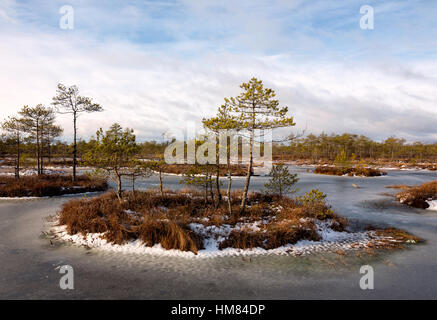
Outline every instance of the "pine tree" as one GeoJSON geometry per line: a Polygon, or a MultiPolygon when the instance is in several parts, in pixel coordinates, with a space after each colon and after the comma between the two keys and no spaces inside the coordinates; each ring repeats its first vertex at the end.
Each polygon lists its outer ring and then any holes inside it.
{"type": "Polygon", "coordinates": [[[212,173],[212,167],[209,165],[202,165],[196,164],[191,167],[184,173],[183,178],[178,183],[184,184],[188,186],[193,186],[198,187],[204,190],[204,201],[207,205],[208,198],[208,194],[210,194],[211,200],[214,201],[212,190],[212,186],[213,180],[211,173],[212,173]]]}
{"type": "Polygon", "coordinates": [[[343,168],[348,168],[350,164],[346,153],[344,149],[342,149],[339,154],[338,153],[334,161],[334,164],[343,168]]]}
{"type": "Polygon", "coordinates": [[[62,127],[52,124],[43,128],[42,133],[42,140],[43,142],[42,147],[45,143],[46,146],[48,159],[49,163],[51,163],[52,150],[52,146],[55,141],[55,139],[61,136],[63,132],[64,131],[62,127]]]}
{"type": "Polygon", "coordinates": [[[63,114],[73,114],[73,128],[74,132],[73,143],[73,181],[76,181],[77,151],[77,119],[80,113],[84,113],[97,112],[103,111],[102,107],[99,104],[93,103],[91,99],[87,97],[80,96],[77,86],[67,87],[61,84],[58,84],[57,91],[57,95],[53,99],[52,103],[57,109],[58,113],[63,114]]]}
{"type": "Polygon", "coordinates": [[[255,134],[255,130],[269,130],[282,127],[294,126],[293,117],[287,117],[288,107],[279,107],[279,101],[274,99],[276,95],[275,91],[264,87],[262,81],[253,77],[249,82],[245,83],[240,86],[243,91],[238,97],[225,98],[226,106],[230,108],[235,115],[241,129],[247,130],[249,134],[249,160],[241,205],[242,212],[244,212],[247,200],[247,196],[249,188],[250,180],[253,168],[253,155],[254,143],[256,138],[255,134]]]}
{"type": "Polygon", "coordinates": [[[36,144],[37,162],[37,169],[38,175],[42,175],[44,171],[43,158],[43,142],[44,129],[54,125],[55,116],[54,109],[48,108],[41,104],[36,105],[38,106],[32,107],[25,106],[19,111],[19,115],[22,117],[22,121],[24,128],[24,130],[30,134],[30,138],[34,139],[36,144]]]}
{"type": "Polygon", "coordinates": [[[153,172],[149,163],[133,158],[128,162],[126,168],[122,171],[124,171],[123,175],[129,176],[131,180],[131,188],[133,193],[135,193],[135,182],[138,177],[148,178],[152,176],[153,172]]]}
{"type": "Polygon", "coordinates": [[[166,163],[161,154],[157,154],[154,156],[158,159],[150,161],[149,162],[148,160],[147,165],[150,169],[158,174],[159,182],[159,188],[161,196],[163,196],[164,195],[163,190],[163,183],[162,174],[164,169],[166,165],[166,163]]]}
{"type": "Polygon", "coordinates": [[[297,174],[290,173],[288,167],[281,163],[273,166],[270,172],[271,179],[268,182],[264,184],[264,186],[269,194],[278,194],[281,198],[285,194],[295,193],[299,190],[292,187],[300,180],[297,178],[297,174]]]}
{"type": "MultiPolygon", "coordinates": [[[[219,107],[217,115],[208,119],[204,118],[203,123],[204,127],[213,132],[216,136],[216,140],[220,140],[220,134],[223,133],[232,140],[234,137],[231,135],[240,129],[238,121],[237,122],[236,117],[231,115],[231,107],[224,105],[219,107]]],[[[232,177],[231,164],[231,149],[233,146],[226,141],[224,146],[219,144],[219,149],[216,154],[216,169],[217,167],[216,176],[216,187],[219,199],[218,200],[219,202],[221,198],[219,177],[220,173],[219,153],[221,152],[220,148],[225,148],[226,159],[228,184],[227,189],[227,196],[228,210],[230,215],[232,215],[231,196],[232,177]]]]}
{"type": "Polygon", "coordinates": [[[96,134],[96,138],[91,143],[90,149],[84,157],[87,164],[96,168],[96,174],[102,174],[112,179],[117,184],[117,196],[120,202],[122,202],[122,177],[129,174],[124,170],[132,163],[133,156],[138,153],[138,146],[136,143],[136,138],[132,129],[123,129],[119,124],[115,123],[104,133],[101,128],[96,134]]]}
{"type": "Polygon", "coordinates": [[[18,179],[20,178],[20,170],[21,152],[23,140],[25,134],[25,130],[23,120],[19,118],[15,117],[10,117],[2,123],[2,129],[6,131],[10,136],[11,140],[14,145],[15,152],[16,156],[15,164],[15,178],[18,179]]]}

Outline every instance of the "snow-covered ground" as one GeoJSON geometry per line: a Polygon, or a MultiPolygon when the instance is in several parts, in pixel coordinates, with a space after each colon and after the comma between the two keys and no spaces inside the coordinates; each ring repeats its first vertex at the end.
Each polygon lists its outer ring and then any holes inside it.
{"type": "Polygon", "coordinates": [[[392,166],[394,167],[389,166],[385,167],[383,166],[378,168],[385,171],[420,171],[429,172],[433,170],[419,167],[405,167],[407,166],[398,167],[392,166]]]}
{"type": "MultiPolygon", "coordinates": [[[[0,200],[29,200],[40,199],[44,197],[0,197],[0,200]]],[[[45,197],[43,198],[47,198],[49,197],[45,197]]]]}
{"type": "Polygon", "coordinates": [[[301,240],[295,244],[291,244],[268,250],[261,248],[245,249],[227,248],[220,251],[219,244],[232,230],[246,228],[255,231],[259,230],[259,225],[264,222],[261,221],[253,223],[236,225],[233,229],[229,225],[215,226],[205,226],[201,224],[194,223],[190,224],[190,228],[202,234],[205,238],[204,243],[205,249],[199,250],[197,255],[192,252],[181,251],[173,249],[169,250],[165,249],[159,244],[149,247],[144,244],[141,240],[133,240],[122,245],[118,245],[110,243],[101,237],[105,234],[99,233],[90,233],[85,236],[81,234],[71,235],[67,234],[65,226],[54,226],[51,230],[57,238],[77,245],[100,250],[124,253],[143,254],[148,254],[162,256],[175,256],[189,258],[210,258],[228,256],[274,255],[283,255],[300,256],[324,252],[331,252],[346,251],[386,244],[388,242],[398,242],[390,237],[384,237],[376,236],[375,231],[355,232],[351,233],[347,232],[338,232],[329,228],[329,223],[321,222],[317,224],[318,228],[318,232],[321,237],[320,241],[301,240]]]}
{"type": "MultiPolygon", "coordinates": [[[[49,175],[63,175],[68,173],[64,170],[54,169],[50,169],[46,168],[45,170],[44,168],[44,174],[49,175]]],[[[25,170],[21,170],[20,173],[21,176],[28,176],[37,175],[37,173],[38,173],[36,169],[27,169],[25,170]]],[[[0,175],[7,176],[14,176],[15,174],[15,172],[0,172],[0,175]]]]}
{"type": "MultiPolygon", "coordinates": [[[[370,166],[370,167],[378,169],[385,171],[411,171],[428,172],[432,172],[435,170],[429,170],[431,169],[420,167],[429,164],[423,163],[419,163],[416,165],[409,165],[405,164],[401,166],[385,165],[374,165],[370,166]]],[[[284,164],[297,166],[298,167],[303,167],[314,168],[318,166],[327,167],[325,166],[330,166],[333,164],[314,164],[300,163],[296,161],[283,161],[284,164]]],[[[280,161],[274,161],[276,162],[274,163],[278,162],[280,161]]]]}
{"type": "Polygon", "coordinates": [[[437,200],[431,200],[429,201],[425,201],[429,204],[429,208],[428,206],[427,210],[437,211],[437,200]]]}

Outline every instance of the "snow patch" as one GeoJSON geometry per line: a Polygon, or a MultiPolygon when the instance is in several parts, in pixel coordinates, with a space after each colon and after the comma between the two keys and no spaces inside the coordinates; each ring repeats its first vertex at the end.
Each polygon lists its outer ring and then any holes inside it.
{"type": "MultiPolygon", "coordinates": [[[[47,175],[64,175],[68,173],[66,171],[47,169],[46,167],[44,170],[44,174],[47,175]]],[[[21,170],[20,172],[20,176],[30,176],[37,175],[38,173],[36,169],[28,169],[24,170],[21,170]]],[[[0,172],[0,175],[7,176],[15,176],[15,172],[0,172]]]]}
{"type": "Polygon", "coordinates": [[[431,200],[429,201],[425,201],[429,204],[429,208],[428,206],[427,210],[437,211],[437,200],[431,200]]]}
{"type": "Polygon", "coordinates": [[[383,240],[387,240],[387,237],[377,237],[374,231],[356,232],[352,233],[335,231],[330,228],[330,222],[317,222],[317,228],[318,232],[321,237],[320,241],[301,240],[295,244],[290,244],[273,249],[266,250],[262,248],[245,249],[227,248],[219,251],[219,243],[225,239],[232,230],[245,229],[256,231],[260,231],[260,225],[268,221],[259,221],[252,223],[239,223],[234,227],[225,224],[220,226],[211,225],[210,227],[199,223],[190,223],[190,228],[204,236],[204,249],[200,250],[197,255],[192,252],[187,252],[174,249],[169,250],[165,249],[159,244],[149,247],[144,244],[141,240],[132,240],[122,245],[113,244],[103,239],[104,233],[90,233],[84,236],[82,234],[70,235],[66,232],[66,226],[56,226],[51,229],[57,238],[74,244],[106,251],[136,254],[148,254],[162,256],[169,256],[189,258],[208,258],[234,256],[275,255],[281,255],[302,256],[316,253],[355,250],[383,243],[383,240]]]}

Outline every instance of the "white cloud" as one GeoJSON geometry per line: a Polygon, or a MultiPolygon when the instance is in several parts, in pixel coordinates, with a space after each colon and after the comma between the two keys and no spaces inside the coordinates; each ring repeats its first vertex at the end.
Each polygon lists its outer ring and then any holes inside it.
{"type": "Polygon", "coordinates": [[[9,23],[16,24],[17,22],[15,18],[13,17],[15,13],[14,6],[15,8],[15,1],[13,0],[3,0],[0,4],[0,26],[2,22],[3,23],[9,23]]]}
{"type": "MultiPolygon", "coordinates": [[[[283,51],[280,46],[290,47],[290,43],[282,44],[286,39],[277,21],[267,19],[278,11],[266,8],[261,1],[254,4],[253,17],[243,15],[244,4],[231,14],[231,4],[223,6],[223,29],[235,28],[236,32],[229,35],[224,34],[222,43],[219,33],[208,39],[208,31],[201,37],[189,37],[190,32],[198,28],[202,18],[210,23],[204,29],[220,27],[220,22],[212,10],[220,4],[214,2],[205,7],[191,1],[183,2],[195,21],[191,26],[182,26],[178,34],[178,22],[165,18],[163,24],[169,30],[175,30],[178,41],[156,45],[152,42],[134,43],[109,37],[88,36],[83,30],[64,31],[58,30],[49,32],[38,29],[28,30],[25,25],[0,30],[0,119],[14,113],[23,105],[50,104],[58,82],[78,85],[82,94],[91,97],[105,108],[106,112],[81,116],[79,134],[83,137],[91,136],[99,127],[107,128],[115,121],[135,129],[140,138],[159,138],[162,132],[173,127],[183,128],[188,120],[200,121],[202,117],[212,115],[226,96],[234,96],[240,92],[239,85],[254,76],[262,79],[267,87],[275,89],[282,104],[288,106],[297,123],[297,131],[306,128],[308,132],[339,132],[347,131],[382,138],[392,135],[404,136],[411,140],[424,140],[437,139],[434,124],[437,120],[436,61],[420,59],[404,61],[382,54],[366,60],[350,59],[338,52],[336,56],[297,58],[296,52],[283,51]],[[281,54],[256,50],[257,43],[263,48],[273,47],[281,54]],[[244,42],[236,51],[230,48],[244,42]],[[258,30],[248,36],[248,30],[258,30]]],[[[289,38],[298,46],[323,52],[325,46],[321,40],[296,31],[296,37],[289,38]]],[[[144,14],[135,7],[126,5],[121,13],[133,20],[131,25],[139,24],[144,14]]],[[[66,139],[72,134],[69,117],[60,116],[59,121],[65,128],[66,139]]],[[[301,2],[289,2],[285,8],[292,10],[301,2]]],[[[128,22],[118,17],[116,26],[122,26],[128,22]]],[[[160,18],[150,16],[147,23],[154,23],[160,18]]],[[[158,4],[164,8],[170,4],[163,2],[158,4]]],[[[101,22],[105,16],[101,14],[96,20],[101,22]]],[[[306,16],[310,15],[307,7],[303,11],[306,16]]],[[[326,8],[319,3],[319,10],[326,8]]],[[[89,12],[97,12],[95,8],[89,12]]]]}

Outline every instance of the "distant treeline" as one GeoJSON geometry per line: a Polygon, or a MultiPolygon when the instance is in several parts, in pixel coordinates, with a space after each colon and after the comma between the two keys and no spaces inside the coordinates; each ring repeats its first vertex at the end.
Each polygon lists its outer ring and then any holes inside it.
{"type": "MultiPolygon", "coordinates": [[[[286,145],[284,144],[275,144],[273,148],[274,159],[300,160],[326,160],[331,161],[335,160],[338,154],[344,151],[349,159],[372,159],[430,161],[437,161],[437,143],[429,144],[420,142],[406,143],[405,139],[399,138],[391,137],[382,142],[378,142],[362,135],[348,134],[346,133],[341,135],[332,134],[330,135],[324,134],[316,135],[310,134],[304,137],[295,139],[286,145]]],[[[45,146],[41,152],[46,159],[46,163],[50,164],[67,163],[71,162],[72,144],[59,141],[55,141],[53,144],[45,146]]],[[[160,142],[152,141],[139,142],[139,158],[152,159],[163,154],[165,149],[172,141],[160,142]]],[[[0,137],[0,155],[3,159],[10,155],[14,155],[14,143],[4,135],[0,137]]],[[[23,161],[36,159],[37,148],[34,142],[29,141],[22,144],[23,161]]],[[[91,149],[91,143],[80,139],[77,143],[77,154],[79,159],[91,149]]]]}
{"type": "MultiPolygon", "coordinates": [[[[73,145],[62,141],[55,141],[52,145],[45,144],[41,151],[42,155],[45,159],[46,164],[71,164],[72,160],[72,155],[73,145]]],[[[166,147],[170,142],[145,141],[147,142],[138,143],[139,147],[139,158],[152,159],[163,154],[166,147]]],[[[4,160],[9,157],[13,157],[15,153],[15,142],[12,138],[8,138],[5,134],[0,137],[0,157],[4,160]]],[[[24,142],[21,146],[22,157],[21,161],[30,164],[36,161],[37,155],[37,145],[33,142],[24,142]]],[[[77,153],[79,160],[90,150],[92,146],[90,142],[82,140],[77,140],[77,153]]]]}
{"type": "Polygon", "coordinates": [[[437,143],[428,144],[420,142],[406,143],[406,140],[402,138],[390,137],[382,142],[378,142],[362,135],[345,133],[340,135],[336,134],[327,135],[323,133],[319,135],[311,134],[291,140],[290,144],[278,144],[274,146],[273,151],[274,158],[278,159],[297,160],[303,159],[316,161],[321,160],[333,161],[340,153],[344,151],[349,159],[375,159],[417,161],[433,161],[437,160],[437,143]]]}

